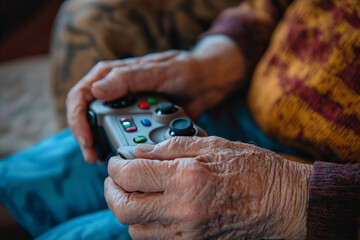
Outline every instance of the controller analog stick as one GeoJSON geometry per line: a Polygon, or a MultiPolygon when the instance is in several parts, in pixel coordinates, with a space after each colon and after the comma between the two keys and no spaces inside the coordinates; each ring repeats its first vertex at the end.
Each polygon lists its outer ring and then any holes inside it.
{"type": "Polygon", "coordinates": [[[136,97],[134,95],[130,94],[127,95],[121,98],[111,101],[104,102],[104,105],[108,106],[112,108],[121,108],[129,106],[135,103],[136,101],[136,97]]]}
{"type": "Polygon", "coordinates": [[[192,121],[188,120],[190,119],[182,118],[177,118],[172,121],[171,121],[169,126],[170,130],[170,135],[173,136],[193,136],[195,133],[195,129],[194,129],[192,121]]]}
{"type": "Polygon", "coordinates": [[[156,110],[156,114],[161,115],[165,115],[174,113],[178,111],[178,108],[173,105],[174,104],[168,103],[161,103],[159,104],[158,105],[158,109],[156,110]]]}

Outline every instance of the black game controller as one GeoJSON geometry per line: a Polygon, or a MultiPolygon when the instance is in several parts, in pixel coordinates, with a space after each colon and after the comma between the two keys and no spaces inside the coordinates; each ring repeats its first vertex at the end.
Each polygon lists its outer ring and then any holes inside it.
{"type": "Polygon", "coordinates": [[[130,159],[135,158],[135,148],[139,143],[156,144],[174,136],[207,136],[206,132],[192,122],[187,116],[181,107],[173,104],[160,96],[156,95],[136,95],[131,94],[113,101],[106,102],[97,100],[91,103],[88,112],[88,117],[94,140],[95,147],[101,161],[106,161],[111,157],[117,155],[125,159],[130,159]]]}

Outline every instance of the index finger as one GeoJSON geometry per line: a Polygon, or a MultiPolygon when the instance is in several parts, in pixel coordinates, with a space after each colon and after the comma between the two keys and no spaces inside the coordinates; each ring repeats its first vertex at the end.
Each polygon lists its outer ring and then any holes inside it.
{"type": "Polygon", "coordinates": [[[111,70],[115,67],[119,67],[128,64],[128,63],[122,60],[111,60],[107,61],[99,61],[80,81],[92,84],[92,83],[102,79],[109,73],[111,72],[111,70]]]}
{"type": "Polygon", "coordinates": [[[87,116],[88,104],[96,98],[92,95],[91,90],[92,82],[99,80],[103,77],[116,65],[122,64],[118,61],[109,61],[107,62],[100,62],[91,69],[87,75],[86,75],[69,91],[66,102],[67,120],[73,134],[79,144],[82,151],[84,157],[87,162],[92,163],[96,161],[98,157],[95,149],[93,145],[93,138],[87,116]]]}
{"type": "Polygon", "coordinates": [[[115,183],[111,177],[108,177],[105,181],[105,195],[106,201],[110,209],[115,215],[120,222],[125,225],[129,225],[142,223],[143,224],[156,221],[165,218],[164,211],[166,207],[166,203],[162,193],[144,193],[134,192],[130,193],[125,190],[120,186],[115,183]]]}
{"type": "Polygon", "coordinates": [[[137,191],[144,192],[164,192],[169,183],[174,175],[179,161],[161,161],[157,160],[141,159],[125,160],[118,157],[114,157],[109,160],[108,170],[109,176],[120,186],[128,192],[133,192],[137,191]]]}
{"type": "Polygon", "coordinates": [[[68,124],[71,129],[73,135],[76,139],[80,146],[84,157],[86,161],[91,163],[96,161],[97,157],[96,151],[93,147],[93,138],[88,121],[87,117],[87,113],[88,103],[92,101],[93,99],[92,95],[85,90],[78,86],[76,86],[69,92],[66,103],[67,107],[66,109],[67,113],[67,118],[68,124]]]}

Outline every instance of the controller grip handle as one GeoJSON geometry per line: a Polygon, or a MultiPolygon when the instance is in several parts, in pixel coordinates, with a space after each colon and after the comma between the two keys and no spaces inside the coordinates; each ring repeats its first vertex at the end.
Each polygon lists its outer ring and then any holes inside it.
{"type": "Polygon", "coordinates": [[[93,138],[93,143],[94,145],[100,161],[103,162],[108,161],[111,157],[116,155],[116,151],[109,145],[106,133],[103,127],[99,127],[97,120],[96,115],[92,110],[88,110],[87,112],[88,122],[89,122],[93,138]]]}

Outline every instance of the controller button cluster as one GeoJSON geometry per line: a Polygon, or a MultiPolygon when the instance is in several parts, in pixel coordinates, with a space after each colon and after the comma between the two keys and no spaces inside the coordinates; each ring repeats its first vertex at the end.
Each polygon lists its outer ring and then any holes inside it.
{"type": "Polygon", "coordinates": [[[136,137],[132,140],[136,143],[143,143],[147,141],[147,138],[144,136],[138,136],[136,137]]]}
{"type": "Polygon", "coordinates": [[[151,121],[147,119],[142,119],[141,121],[142,125],[147,127],[151,126],[151,121]]]}

